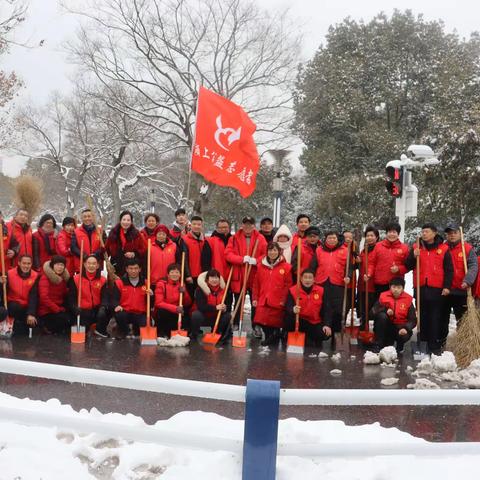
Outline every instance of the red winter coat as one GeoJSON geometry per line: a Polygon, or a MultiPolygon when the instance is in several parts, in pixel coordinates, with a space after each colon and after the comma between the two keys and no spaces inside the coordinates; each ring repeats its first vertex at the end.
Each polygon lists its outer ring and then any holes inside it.
{"type": "MultiPolygon", "coordinates": [[[[308,294],[300,285],[299,294],[299,306],[301,307],[300,314],[300,318],[305,320],[312,324],[317,324],[322,323],[321,313],[323,302],[324,289],[319,285],[314,285],[308,294]]],[[[297,289],[296,285],[291,287],[289,291],[294,301],[294,306],[296,303],[297,293],[297,289]]]]}
{"type": "Polygon", "coordinates": [[[59,313],[65,311],[65,306],[68,288],[67,287],[67,283],[70,277],[67,270],[64,271],[64,275],[60,276],[56,274],[47,262],[43,268],[43,272],[40,277],[38,289],[39,291],[39,301],[38,314],[40,317],[46,315],[59,313]]]}
{"type": "Polygon", "coordinates": [[[19,245],[16,239],[12,235],[11,231],[5,223],[0,223],[0,227],[3,231],[3,243],[5,259],[5,268],[8,269],[12,262],[6,256],[9,249],[13,250],[16,256],[19,249],[19,245]]]}
{"type": "Polygon", "coordinates": [[[127,312],[131,313],[142,314],[146,314],[146,304],[147,294],[145,281],[141,277],[136,287],[131,284],[127,275],[126,275],[119,279],[116,280],[114,286],[113,300],[112,302],[114,308],[119,305],[127,312]]]}
{"type": "MultiPolygon", "coordinates": [[[[14,302],[26,308],[30,302],[30,294],[35,285],[39,274],[32,270],[29,276],[25,278],[20,275],[17,267],[9,270],[7,274],[7,283],[8,287],[7,296],[8,302],[14,302]]],[[[31,312],[29,313],[33,314],[36,312],[31,312]]]]}
{"type": "MultiPolygon", "coordinates": [[[[366,282],[365,284],[364,280],[366,261],[365,248],[360,254],[360,260],[361,260],[359,269],[358,286],[358,292],[365,292],[365,288],[366,282]]],[[[368,293],[375,293],[375,286],[373,278],[368,281],[368,293]]],[[[370,268],[370,260],[372,256],[373,248],[368,250],[368,262],[370,268]]]]}
{"type": "MultiPolygon", "coordinates": [[[[301,257],[300,273],[304,270],[309,268],[314,257],[315,257],[316,249],[320,247],[320,242],[316,243],[318,244],[313,246],[315,247],[315,251],[305,238],[302,242],[301,257]]],[[[293,251],[292,258],[291,262],[293,271],[297,274],[296,269],[297,271],[298,246],[298,244],[292,244],[293,251]]]]}
{"type": "Polygon", "coordinates": [[[406,258],[408,257],[409,249],[407,245],[402,243],[398,240],[391,242],[385,239],[377,243],[371,255],[369,255],[369,266],[368,273],[374,284],[379,285],[388,285],[391,280],[395,277],[402,277],[406,274],[407,270],[405,263],[406,258]],[[396,265],[400,270],[396,273],[391,273],[390,268],[396,265]]]}
{"type": "Polygon", "coordinates": [[[66,268],[70,275],[73,275],[75,272],[75,261],[73,253],[71,251],[72,234],[68,234],[65,230],[61,230],[57,236],[56,245],[56,250],[58,254],[64,256],[66,259],[66,268]]]}
{"type": "Polygon", "coordinates": [[[210,245],[206,240],[203,234],[197,237],[191,232],[181,237],[181,246],[186,255],[186,263],[185,267],[186,277],[191,277],[195,279],[204,271],[208,271],[211,267],[211,250],[210,245]]]}
{"type": "Polygon", "coordinates": [[[18,257],[25,254],[33,257],[32,240],[32,231],[29,225],[25,230],[20,224],[19,224],[13,220],[6,225],[9,231],[9,234],[13,236],[18,243],[19,247],[18,253],[15,257],[11,262],[12,267],[18,265],[18,257]]]}
{"type": "Polygon", "coordinates": [[[394,311],[392,319],[391,317],[392,322],[396,325],[406,325],[408,322],[408,318],[409,310],[412,305],[413,301],[413,297],[406,292],[402,292],[402,294],[396,299],[393,295],[390,290],[380,293],[379,302],[380,304],[385,307],[386,310],[390,309],[394,311]]]}
{"type": "Polygon", "coordinates": [[[56,254],[56,243],[55,232],[53,231],[47,234],[40,228],[32,235],[33,265],[33,267],[36,271],[40,271],[45,263],[46,262],[51,260],[52,256],[56,254]]]}
{"type": "Polygon", "coordinates": [[[76,228],[72,237],[72,243],[71,248],[75,258],[75,271],[79,271],[80,263],[79,259],[81,246],[83,239],[83,249],[84,257],[92,254],[96,255],[100,262],[103,254],[103,249],[100,242],[99,233],[95,230],[92,231],[90,235],[85,229],[82,223],[82,226],[76,228]],[[74,244],[76,248],[73,248],[74,244]]]}
{"type": "Polygon", "coordinates": [[[125,253],[130,252],[134,253],[136,258],[140,260],[143,258],[146,252],[146,246],[144,238],[136,228],[131,227],[125,234],[118,223],[109,233],[105,247],[107,254],[111,257],[111,261],[118,275],[123,275],[125,268],[125,264],[127,260],[125,253]]]}
{"type": "MultiPolygon", "coordinates": [[[[82,276],[80,308],[86,310],[90,310],[101,306],[104,302],[107,279],[101,275],[99,270],[96,274],[92,275],[84,271],[82,276]]],[[[77,299],[80,277],[77,273],[73,278],[74,285],[76,290],[72,290],[72,294],[76,297],[73,298],[76,305],[77,299]]]]}
{"type": "Polygon", "coordinates": [[[149,239],[151,240],[152,246],[155,242],[157,233],[159,230],[160,225],[158,225],[152,230],[154,231],[150,231],[145,227],[140,230],[140,234],[141,234],[144,240],[145,245],[147,245],[149,239]]]}
{"type": "Polygon", "coordinates": [[[207,319],[214,319],[219,311],[216,310],[216,306],[222,303],[224,295],[224,290],[219,286],[214,288],[208,284],[205,285],[209,290],[209,292],[204,291],[199,285],[195,291],[195,299],[194,303],[192,307],[192,313],[197,310],[203,313],[207,319]]]}
{"type": "MultiPolygon", "coordinates": [[[[157,285],[155,291],[155,308],[165,310],[172,313],[176,313],[176,309],[179,305],[180,293],[180,282],[173,282],[170,280],[162,280],[157,285]]],[[[188,307],[193,303],[187,291],[185,291],[183,295],[183,306],[188,307]]]]}
{"type": "Polygon", "coordinates": [[[227,262],[225,252],[226,246],[222,239],[218,236],[213,235],[209,237],[208,236],[207,240],[210,246],[211,252],[212,257],[211,268],[218,270],[223,278],[226,279],[228,278],[230,268],[227,262]]]}
{"type": "Polygon", "coordinates": [[[312,262],[312,267],[316,270],[315,283],[323,285],[328,279],[332,285],[345,286],[344,280],[346,272],[346,264],[348,252],[347,246],[343,244],[340,244],[332,249],[324,245],[322,245],[316,249],[316,254],[312,262]]]}
{"type": "MultiPolygon", "coordinates": [[[[249,247],[247,253],[247,241],[242,229],[241,229],[229,239],[225,252],[225,257],[228,263],[233,266],[233,270],[230,289],[234,293],[239,294],[243,285],[245,271],[244,256],[248,255],[251,256],[256,241],[258,241],[255,257],[258,262],[266,255],[267,243],[264,237],[256,229],[252,233],[249,247]]],[[[247,285],[250,290],[253,286],[257,267],[253,266],[251,270],[247,285]]]]}
{"type": "Polygon", "coordinates": [[[165,279],[167,276],[167,270],[168,266],[177,262],[178,252],[179,246],[171,240],[167,238],[167,242],[161,246],[157,243],[152,244],[151,251],[151,284],[156,285],[161,279],[165,279]]]}

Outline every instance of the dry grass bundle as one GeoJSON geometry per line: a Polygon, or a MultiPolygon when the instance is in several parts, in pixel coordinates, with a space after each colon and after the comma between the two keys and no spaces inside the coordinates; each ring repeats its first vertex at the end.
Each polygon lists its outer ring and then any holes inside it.
{"type": "Polygon", "coordinates": [[[474,298],[469,291],[467,301],[467,311],[464,315],[457,330],[457,334],[454,340],[453,350],[457,363],[461,368],[465,368],[474,360],[480,358],[480,311],[476,308],[474,298]]]}
{"type": "Polygon", "coordinates": [[[15,197],[14,201],[15,205],[18,209],[24,209],[28,212],[30,221],[39,213],[42,201],[43,191],[43,186],[42,181],[32,176],[22,175],[15,182],[15,197]]]}

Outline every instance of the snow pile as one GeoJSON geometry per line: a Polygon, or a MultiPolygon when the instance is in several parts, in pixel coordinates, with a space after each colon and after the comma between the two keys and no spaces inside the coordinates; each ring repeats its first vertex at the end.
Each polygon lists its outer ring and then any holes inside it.
{"type": "Polygon", "coordinates": [[[440,387],[435,383],[425,378],[418,378],[420,379],[416,379],[414,384],[408,384],[407,387],[409,389],[439,389],[440,387]]]}
{"type": "Polygon", "coordinates": [[[333,355],[332,354],[331,360],[335,362],[340,362],[341,360],[341,353],[339,352],[337,353],[333,355]]]}
{"type": "Polygon", "coordinates": [[[394,377],[391,377],[387,378],[383,378],[381,381],[381,385],[388,386],[390,386],[398,384],[399,380],[398,378],[394,377]]]}
{"type": "Polygon", "coordinates": [[[337,376],[342,375],[342,370],[338,369],[334,369],[330,371],[330,374],[334,376],[337,376]]]}
{"type": "Polygon", "coordinates": [[[258,353],[260,355],[265,356],[270,354],[270,348],[267,346],[260,346],[258,353]]]}
{"type": "MultiPolygon", "coordinates": [[[[44,480],[91,480],[98,479],[129,480],[152,479],[173,480],[235,480],[241,478],[242,455],[223,451],[210,452],[128,441],[97,434],[82,435],[52,427],[26,427],[0,421],[0,462],[2,479],[44,480]]],[[[282,480],[331,480],[359,478],[358,471],[367,479],[405,480],[405,456],[363,458],[321,458],[277,457],[277,479],[282,480]]],[[[394,428],[383,428],[377,423],[361,426],[348,426],[340,421],[302,421],[291,418],[279,422],[279,444],[317,444],[335,442],[342,444],[390,444],[407,443],[418,444],[424,441],[394,428]]],[[[198,412],[182,412],[167,420],[157,422],[153,428],[163,428],[183,434],[202,435],[239,439],[243,437],[244,423],[240,420],[232,420],[212,413],[198,412]]],[[[434,480],[456,478],[467,480],[477,479],[478,456],[466,456],[459,457],[408,457],[409,470],[421,473],[422,480],[434,480]]],[[[43,402],[19,399],[0,393],[0,407],[18,407],[83,418],[118,422],[126,425],[145,426],[143,419],[132,415],[102,414],[96,410],[76,412],[69,406],[54,400],[43,402]]]]}
{"type": "Polygon", "coordinates": [[[328,354],[327,353],[322,351],[323,352],[319,352],[318,357],[320,359],[324,359],[328,358],[328,354]]]}
{"type": "Polygon", "coordinates": [[[188,345],[190,341],[190,338],[185,336],[175,335],[170,338],[170,339],[162,337],[157,337],[157,342],[159,346],[174,347],[184,347],[188,345]]]}
{"type": "Polygon", "coordinates": [[[432,354],[431,357],[431,365],[434,371],[438,373],[449,372],[454,372],[457,370],[457,366],[455,358],[453,352],[445,351],[439,356],[432,354]]]}
{"type": "MultiPolygon", "coordinates": [[[[361,319],[357,317],[357,313],[355,309],[353,309],[353,326],[360,326],[361,323],[361,319]]],[[[351,326],[352,310],[350,310],[347,315],[345,323],[346,328],[351,326]]]]}
{"type": "Polygon", "coordinates": [[[395,347],[391,346],[387,346],[387,347],[382,348],[379,353],[379,357],[381,361],[386,363],[387,364],[391,364],[395,361],[397,360],[398,356],[395,347]]]}
{"type": "Polygon", "coordinates": [[[364,355],[363,362],[365,364],[380,364],[380,359],[379,355],[373,352],[367,350],[364,355]]]}

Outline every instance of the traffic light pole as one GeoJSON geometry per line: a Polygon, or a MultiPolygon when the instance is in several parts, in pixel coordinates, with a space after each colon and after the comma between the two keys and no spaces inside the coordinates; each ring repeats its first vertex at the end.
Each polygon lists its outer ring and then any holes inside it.
{"type": "Polygon", "coordinates": [[[405,190],[406,172],[406,168],[402,166],[403,172],[403,176],[402,195],[398,198],[396,198],[395,205],[395,213],[398,218],[398,222],[401,228],[401,231],[399,237],[401,242],[404,243],[405,233],[406,211],[406,197],[405,190]]]}

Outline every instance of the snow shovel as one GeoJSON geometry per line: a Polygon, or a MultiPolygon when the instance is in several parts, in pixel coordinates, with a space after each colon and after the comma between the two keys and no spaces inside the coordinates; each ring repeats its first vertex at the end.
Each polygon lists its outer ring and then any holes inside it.
{"type": "Polygon", "coordinates": [[[146,304],[147,302],[146,311],[146,326],[140,328],[141,346],[157,346],[157,328],[151,324],[151,313],[150,309],[151,305],[150,291],[151,285],[150,286],[151,272],[151,239],[148,239],[147,256],[147,268],[146,291],[147,297],[146,304]]]}
{"type": "MultiPolygon", "coordinates": [[[[344,284],[344,289],[342,311],[341,329],[340,336],[340,345],[342,350],[346,350],[344,343],[345,324],[347,312],[346,313],[347,306],[348,290],[347,285],[344,284]]],[[[347,253],[345,273],[345,277],[347,277],[350,269],[351,245],[350,243],[347,248],[347,253]]],[[[334,332],[332,335],[331,344],[333,349],[337,350],[337,346],[336,335],[334,332]]]]}
{"type": "MultiPolygon", "coordinates": [[[[182,329],[182,320],[183,314],[179,312],[178,317],[177,326],[177,330],[171,330],[171,337],[178,336],[183,336],[187,338],[188,334],[187,330],[182,329]]],[[[180,285],[183,290],[184,284],[184,276],[185,256],[185,252],[182,252],[181,265],[181,270],[180,285]]],[[[179,301],[179,307],[183,307],[183,293],[181,291],[179,301]]]]}
{"type": "MultiPolygon", "coordinates": [[[[295,318],[295,328],[294,332],[289,332],[287,338],[287,353],[292,353],[299,354],[303,355],[305,346],[305,333],[299,331],[299,324],[300,314],[301,313],[297,312],[295,318]]],[[[299,307],[300,294],[301,264],[301,239],[299,236],[298,240],[297,253],[297,271],[296,294],[296,307],[299,307]]]]}
{"type": "Polygon", "coordinates": [[[78,311],[77,318],[76,326],[71,326],[71,343],[78,344],[84,344],[86,340],[86,332],[85,327],[80,325],[80,312],[82,289],[83,261],[83,257],[84,247],[82,239],[80,249],[80,257],[79,278],[77,304],[78,311]]]}
{"type": "Polygon", "coordinates": [[[351,300],[350,321],[350,345],[358,345],[358,339],[359,327],[354,325],[355,313],[355,308],[354,310],[355,299],[356,279],[356,275],[354,271],[352,278],[351,300]]]}
{"type": "MultiPolygon", "coordinates": [[[[220,319],[223,312],[220,310],[218,310],[215,323],[211,333],[208,333],[203,336],[203,343],[215,345],[221,338],[221,334],[217,333],[217,331],[220,319]]],[[[222,298],[222,303],[225,303],[226,297],[227,296],[233,271],[233,265],[230,270],[229,275],[222,298]]]]}
{"type": "MultiPolygon", "coordinates": [[[[3,291],[4,305],[8,313],[7,287],[6,279],[5,258],[4,248],[3,229],[3,224],[0,224],[0,228],[2,228],[2,234],[0,240],[0,248],[1,270],[2,276],[4,280],[2,284],[3,291]]],[[[6,319],[0,323],[0,339],[11,339],[13,332],[13,327],[14,319],[7,315],[6,319]]]]}
{"type": "MultiPolygon", "coordinates": [[[[369,319],[369,291],[368,293],[369,285],[369,280],[364,282],[365,288],[365,323],[364,330],[359,330],[358,338],[361,343],[365,345],[370,345],[374,342],[375,336],[373,332],[370,332],[369,319]]],[[[364,270],[368,276],[368,245],[365,245],[365,265],[364,270]]],[[[361,281],[361,279],[358,280],[361,281]]]]}
{"type": "MultiPolygon", "coordinates": [[[[243,331],[243,326],[244,306],[247,286],[252,267],[249,263],[245,268],[244,280],[241,293],[241,300],[239,304],[241,309],[240,311],[239,326],[238,330],[233,333],[232,342],[232,346],[239,348],[246,348],[246,339],[247,333],[243,331]]],[[[254,257],[258,246],[258,238],[254,244],[251,256],[254,257]]],[[[237,311],[237,306],[236,304],[234,313],[231,318],[234,319],[237,311]]]]}
{"type": "MultiPolygon", "coordinates": [[[[416,299],[417,321],[417,340],[415,346],[414,345],[413,357],[415,361],[420,361],[427,356],[427,350],[425,341],[421,341],[421,310],[420,287],[420,254],[416,259],[416,299]]],[[[420,251],[420,238],[418,238],[416,244],[416,248],[420,251]]]]}

